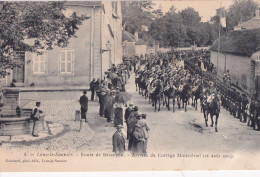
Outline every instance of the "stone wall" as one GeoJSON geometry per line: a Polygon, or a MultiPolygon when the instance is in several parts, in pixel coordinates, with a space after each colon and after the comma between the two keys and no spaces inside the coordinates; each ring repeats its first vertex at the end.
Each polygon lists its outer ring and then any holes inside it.
{"type": "MultiPolygon", "coordinates": [[[[238,83],[238,84],[242,89],[248,93],[252,94],[255,90],[255,64],[253,60],[249,57],[243,56],[235,56],[237,55],[219,53],[218,64],[218,77],[222,79],[225,69],[225,64],[226,66],[226,70],[229,70],[230,75],[232,83],[238,83]]],[[[215,65],[213,66],[217,67],[217,52],[213,51],[211,51],[211,62],[215,65]]]]}

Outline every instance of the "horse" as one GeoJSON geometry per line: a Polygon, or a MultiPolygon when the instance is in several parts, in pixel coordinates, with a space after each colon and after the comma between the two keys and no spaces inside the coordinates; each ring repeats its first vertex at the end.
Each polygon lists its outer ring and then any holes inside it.
{"type": "Polygon", "coordinates": [[[167,107],[169,112],[170,108],[170,99],[174,100],[173,101],[173,112],[176,110],[174,109],[175,103],[176,91],[175,89],[172,85],[171,87],[167,87],[164,92],[166,107],[167,107]],[[167,100],[168,97],[168,102],[167,100]]]}
{"type": "Polygon", "coordinates": [[[217,126],[220,110],[220,101],[218,97],[214,94],[212,95],[208,98],[209,99],[204,100],[204,104],[203,108],[205,113],[204,114],[205,122],[206,126],[208,126],[207,122],[208,120],[208,116],[210,113],[211,121],[211,126],[212,128],[214,124],[213,117],[214,116],[216,116],[215,125],[215,131],[218,132],[217,126]]]}
{"type": "Polygon", "coordinates": [[[192,95],[194,98],[192,104],[194,108],[195,106],[195,110],[197,110],[197,103],[198,101],[197,100],[201,98],[202,89],[201,85],[198,86],[193,88],[192,91],[192,95]]]}
{"type": "Polygon", "coordinates": [[[162,91],[162,88],[160,84],[156,84],[155,87],[155,89],[151,92],[151,96],[154,108],[154,112],[156,112],[157,108],[157,103],[158,101],[159,105],[158,111],[160,111],[161,99],[162,93],[161,95],[162,91]]]}
{"type": "Polygon", "coordinates": [[[182,102],[182,108],[184,108],[186,113],[187,109],[187,104],[189,97],[189,88],[188,84],[183,84],[182,86],[181,84],[178,91],[179,95],[178,103],[178,107],[180,110],[181,100],[182,102]]]}

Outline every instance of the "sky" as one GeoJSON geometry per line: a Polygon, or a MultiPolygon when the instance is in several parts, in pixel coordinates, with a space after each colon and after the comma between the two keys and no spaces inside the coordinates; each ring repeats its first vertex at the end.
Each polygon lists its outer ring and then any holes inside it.
{"type": "MultiPolygon", "coordinates": [[[[176,9],[177,9],[177,12],[189,7],[191,7],[198,11],[201,17],[203,22],[206,22],[210,20],[210,18],[216,15],[216,9],[220,8],[221,0],[181,0],[167,1],[161,0],[159,1],[153,1],[156,5],[155,4],[155,8],[158,8],[161,4],[163,12],[166,13],[173,4],[176,9]]],[[[223,6],[226,10],[232,3],[232,0],[222,0],[222,8],[223,6]]]]}

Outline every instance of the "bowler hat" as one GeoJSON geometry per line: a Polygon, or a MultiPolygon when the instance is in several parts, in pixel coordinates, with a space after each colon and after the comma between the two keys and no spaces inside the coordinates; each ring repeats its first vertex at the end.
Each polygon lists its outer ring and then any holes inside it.
{"type": "Polygon", "coordinates": [[[138,111],[138,106],[135,106],[134,109],[134,111],[138,111]]]}

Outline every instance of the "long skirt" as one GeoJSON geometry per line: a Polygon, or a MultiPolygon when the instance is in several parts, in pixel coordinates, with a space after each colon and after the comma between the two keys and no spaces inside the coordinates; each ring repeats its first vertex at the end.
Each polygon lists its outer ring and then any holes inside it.
{"type": "Polygon", "coordinates": [[[141,141],[134,140],[132,146],[132,153],[137,154],[145,153],[144,152],[144,143],[145,142],[141,141]]]}
{"type": "Polygon", "coordinates": [[[114,111],[115,116],[114,119],[114,123],[116,126],[119,125],[123,125],[123,109],[121,108],[115,108],[114,111]]]}

